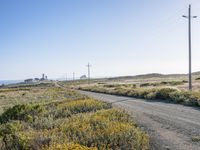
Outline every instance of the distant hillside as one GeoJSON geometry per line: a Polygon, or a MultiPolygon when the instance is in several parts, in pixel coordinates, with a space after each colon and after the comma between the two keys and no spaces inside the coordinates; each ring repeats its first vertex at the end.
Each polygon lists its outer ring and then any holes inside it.
{"type": "Polygon", "coordinates": [[[200,71],[196,72],[194,72],[193,75],[200,75],[200,71]]]}
{"type": "Polygon", "coordinates": [[[146,74],[133,76],[133,78],[148,78],[161,77],[165,76],[165,75],[157,73],[152,73],[150,74],[146,74]]]}
{"type": "Polygon", "coordinates": [[[147,78],[160,77],[162,77],[166,75],[155,73],[150,73],[152,74],[147,74],[132,76],[123,76],[117,77],[107,78],[110,80],[114,80],[127,79],[134,79],[147,78]]]}
{"type": "MultiPolygon", "coordinates": [[[[165,74],[153,73],[149,73],[151,74],[146,74],[131,76],[126,76],[112,77],[107,79],[110,80],[115,80],[130,79],[141,79],[154,78],[158,78],[173,77],[186,76],[189,74],[165,74]]],[[[194,72],[193,75],[199,75],[200,77],[200,71],[198,72],[194,72]]]]}

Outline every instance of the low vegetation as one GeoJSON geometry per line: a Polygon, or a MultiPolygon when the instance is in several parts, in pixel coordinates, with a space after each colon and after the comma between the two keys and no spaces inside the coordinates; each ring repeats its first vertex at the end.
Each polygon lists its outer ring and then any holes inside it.
{"type": "Polygon", "coordinates": [[[107,84],[103,85],[103,87],[108,88],[118,88],[122,87],[131,88],[135,88],[136,86],[136,84],[107,84]]]}
{"type": "Polygon", "coordinates": [[[200,136],[194,136],[193,138],[192,136],[192,141],[195,142],[200,142],[200,136]]]}
{"type": "Polygon", "coordinates": [[[31,84],[23,83],[15,84],[1,85],[0,88],[13,88],[17,89],[18,88],[24,88],[22,87],[26,88],[31,87],[29,88],[38,87],[54,87],[54,83],[52,82],[42,82],[36,83],[38,82],[34,83],[29,83],[31,84]]]}
{"type": "Polygon", "coordinates": [[[194,80],[200,80],[200,77],[199,77],[194,80]]]}
{"type": "Polygon", "coordinates": [[[182,81],[166,81],[158,82],[148,83],[144,83],[140,84],[140,87],[155,86],[167,86],[165,85],[169,86],[173,86],[182,85],[185,83],[186,83],[188,82],[184,80],[182,81]]]}
{"type": "Polygon", "coordinates": [[[140,98],[150,100],[157,100],[155,99],[161,100],[168,101],[181,104],[193,106],[200,106],[200,93],[198,92],[193,92],[175,89],[176,88],[131,88],[133,89],[121,87],[113,88],[107,88],[100,86],[93,86],[91,87],[84,87],[80,88],[80,89],[88,91],[104,93],[108,94],[112,94],[122,96],[127,96],[136,98],[140,98]]]}
{"type": "Polygon", "coordinates": [[[6,109],[0,116],[0,150],[41,150],[92,150],[115,149],[143,150],[148,149],[148,135],[139,128],[137,126],[129,114],[122,110],[114,108],[108,103],[95,100],[70,90],[64,90],[60,88],[50,87],[46,88],[36,87],[30,88],[7,89],[1,89],[5,91],[0,93],[5,95],[4,99],[9,99],[11,102],[16,96],[17,104],[13,102],[13,106],[6,109]],[[7,93],[14,94],[15,92],[15,96],[7,93]]]}
{"type": "Polygon", "coordinates": [[[78,99],[83,98],[83,96],[76,92],[68,90],[63,90],[62,88],[50,86],[48,84],[46,85],[35,86],[31,87],[30,84],[28,87],[20,86],[15,86],[15,88],[0,88],[0,115],[5,109],[9,109],[8,108],[18,104],[23,104],[35,102],[45,102],[58,101],[68,99],[78,99]]]}

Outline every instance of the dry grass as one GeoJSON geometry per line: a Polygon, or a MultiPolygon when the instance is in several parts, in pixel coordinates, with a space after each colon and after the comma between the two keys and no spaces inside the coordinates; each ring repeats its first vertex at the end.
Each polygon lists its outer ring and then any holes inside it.
{"type": "Polygon", "coordinates": [[[8,88],[0,89],[0,114],[6,109],[13,106],[18,104],[22,104],[36,102],[49,102],[57,100],[57,101],[66,99],[70,99],[79,98],[83,96],[79,94],[72,91],[66,91],[60,88],[56,87],[25,87],[27,88],[21,87],[17,87],[19,88],[8,88]]]}

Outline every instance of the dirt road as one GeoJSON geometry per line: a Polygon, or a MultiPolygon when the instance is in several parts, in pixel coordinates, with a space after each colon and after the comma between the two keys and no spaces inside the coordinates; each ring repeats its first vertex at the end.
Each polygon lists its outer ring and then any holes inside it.
{"type": "Polygon", "coordinates": [[[113,103],[113,105],[124,108],[125,109],[132,113],[135,120],[138,125],[150,134],[150,145],[152,150],[200,150],[200,142],[194,142],[194,137],[200,137],[200,109],[176,104],[165,103],[160,101],[149,101],[138,99],[133,98],[116,96],[96,93],[81,91],[81,93],[86,94],[95,98],[101,100],[113,103]]]}

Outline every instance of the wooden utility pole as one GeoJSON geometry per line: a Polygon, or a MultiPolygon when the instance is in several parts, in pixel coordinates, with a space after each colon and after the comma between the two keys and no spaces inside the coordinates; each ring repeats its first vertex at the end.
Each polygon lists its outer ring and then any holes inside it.
{"type": "Polygon", "coordinates": [[[197,16],[191,16],[191,5],[189,5],[188,14],[188,16],[183,15],[183,17],[188,19],[188,33],[189,47],[189,90],[192,90],[192,53],[191,38],[191,18],[197,18],[197,16]]]}

